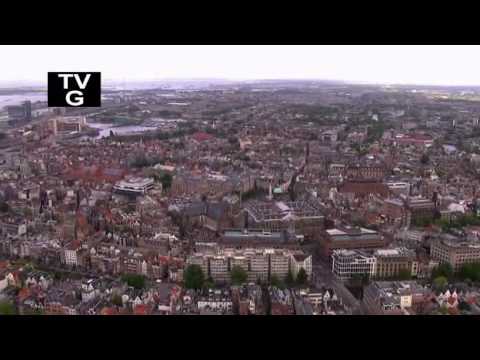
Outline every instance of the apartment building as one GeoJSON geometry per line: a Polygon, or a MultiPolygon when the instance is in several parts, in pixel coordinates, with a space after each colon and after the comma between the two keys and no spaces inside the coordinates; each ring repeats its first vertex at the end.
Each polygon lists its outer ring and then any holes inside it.
{"type": "Polygon", "coordinates": [[[380,165],[362,165],[356,164],[354,165],[352,164],[347,166],[345,173],[346,178],[351,179],[381,179],[386,175],[386,170],[384,166],[380,165]]]}
{"type": "Polygon", "coordinates": [[[209,274],[209,257],[201,253],[197,253],[192,255],[188,257],[187,262],[187,266],[190,265],[199,265],[205,275],[209,274]]]}
{"type": "Polygon", "coordinates": [[[247,274],[249,282],[255,282],[259,280],[265,282],[273,276],[275,276],[283,281],[291,270],[295,277],[300,268],[304,268],[309,279],[312,273],[312,257],[304,254],[300,251],[292,251],[284,249],[247,249],[243,250],[225,249],[215,254],[207,254],[197,253],[188,257],[187,261],[187,265],[195,264],[200,266],[206,276],[210,276],[215,282],[224,283],[230,281],[230,272],[234,266],[238,266],[245,270],[247,274]]]}
{"type": "Polygon", "coordinates": [[[215,282],[221,283],[230,282],[230,272],[229,259],[227,256],[223,256],[219,255],[220,256],[214,256],[209,259],[209,267],[210,271],[209,274],[215,282]]]}
{"type": "Polygon", "coordinates": [[[312,273],[312,257],[307,255],[303,253],[294,253],[290,255],[290,270],[295,280],[299,272],[302,267],[304,269],[306,273],[308,278],[310,278],[312,273]]]}
{"type": "Polygon", "coordinates": [[[289,256],[285,252],[278,250],[274,250],[269,253],[270,267],[270,277],[275,276],[280,279],[285,279],[289,273],[290,267],[289,256]]]}
{"type": "Polygon", "coordinates": [[[250,270],[248,274],[248,279],[250,282],[254,282],[258,280],[264,282],[268,281],[269,275],[269,267],[270,269],[269,261],[269,257],[265,256],[263,252],[259,251],[248,251],[244,254],[250,259],[250,270]]]}
{"type": "Polygon", "coordinates": [[[480,261],[480,242],[468,240],[463,238],[457,238],[453,236],[444,236],[441,238],[434,239],[431,244],[431,256],[433,260],[437,260],[441,263],[449,263],[456,272],[465,264],[480,261]]]}
{"type": "Polygon", "coordinates": [[[244,271],[248,272],[249,270],[249,260],[246,256],[242,255],[232,255],[234,256],[230,257],[230,268],[238,267],[243,269],[244,271]]]}

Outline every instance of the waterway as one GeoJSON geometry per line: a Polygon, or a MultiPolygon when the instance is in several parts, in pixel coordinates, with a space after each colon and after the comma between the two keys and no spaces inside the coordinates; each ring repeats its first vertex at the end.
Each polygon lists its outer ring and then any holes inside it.
{"type": "Polygon", "coordinates": [[[0,95],[0,110],[5,109],[3,108],[7,106],[18,105],[24,101],[29,100],[33,103],[39,101],[47,101],[47,93],[33,92],[31,93],[16,94],[8,95],[0,95]]]}
{"type": "Polygon", "coordinates": [[[135,125],[119,126],[115,126],[115,124],[103,123],[88,123],[88,126],[99,130],[99,135],[95,138],[99,139],[110,136],[110,131],[113,131],[114,134],[121,135],[125,135],[136,134],[148,131],[153,131],[158,127],[148,126],[139,126],[135,125]]]}

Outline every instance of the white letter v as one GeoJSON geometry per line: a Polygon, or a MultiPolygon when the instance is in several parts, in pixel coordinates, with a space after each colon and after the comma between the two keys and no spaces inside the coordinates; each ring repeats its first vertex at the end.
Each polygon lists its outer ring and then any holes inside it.
{"type": "Polygon", "coordinates": [[[85,89],[88,82],[90,78],[91,74],[87,74],[85,78],[83,84],[80,80],[80,78],[78,74],[74,74],[75,79],[80,89],[85,89]]]}

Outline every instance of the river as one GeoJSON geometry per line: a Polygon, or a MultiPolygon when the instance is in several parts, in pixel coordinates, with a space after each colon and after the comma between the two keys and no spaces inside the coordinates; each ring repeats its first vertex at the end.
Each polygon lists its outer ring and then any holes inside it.
{"type": "Polygon", "coordinates": [[[115,126],[115,124],[107,123],[88,123],[88,126],[92,128],[99,129],[100,131],[96,139],[99,139],[110,136],[110,131],[113,131],[115,134],[122,135],[136,134],[157,129],[157,127],[143,126],[132,125],[122,126],[115,126]]]}
{"type": "Polygon", "coordinates": [[[33,103],[39,101],[47,101],[47,93],[33,92],[31,93],[16,94],[8,95],[0,95],[0,110],[2,110],[5,106],[18,105],[24,101],[29,100],[33,103]]]}

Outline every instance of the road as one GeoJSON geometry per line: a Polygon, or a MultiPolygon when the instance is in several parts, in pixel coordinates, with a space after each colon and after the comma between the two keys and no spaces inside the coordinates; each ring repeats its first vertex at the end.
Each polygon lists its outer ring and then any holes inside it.
{"type": "Polygon", "coordinates": [[[320,288],[324,286],[332,288],[342,300],[344,304],[353,315],[360,315],[364,314],[361,304],[343,284],[343,283],[334,276],[327,264],[318,261],[312,268],[313,272],[315,285],[320,288]]]}

